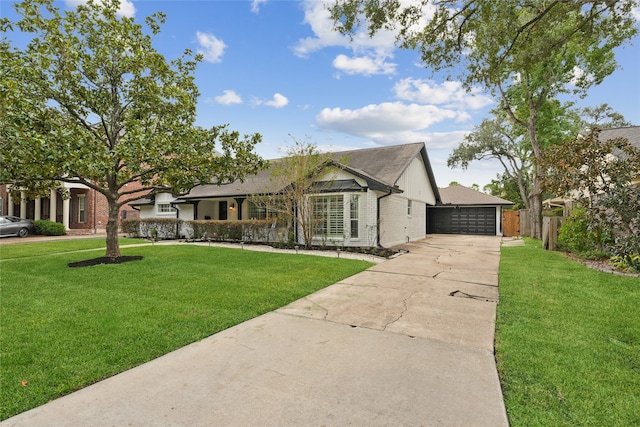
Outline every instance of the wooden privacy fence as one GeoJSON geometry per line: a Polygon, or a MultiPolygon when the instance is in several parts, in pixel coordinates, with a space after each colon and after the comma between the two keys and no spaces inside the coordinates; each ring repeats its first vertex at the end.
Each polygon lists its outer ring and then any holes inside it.
{"type": "Polygon", "coordinates": [[[503,236],[508,237],[515,237],[520,236],[520,211],[503,211],[503,236]]]}
{"type": "Polygon", "coordinates": [[[557,246],[558,235],[558,231],[562,223],[563,217],[556,216],[554,217],[543,217],[542,232],[542,245],[544,249],[552,250],[556,250],[557,246]]]}

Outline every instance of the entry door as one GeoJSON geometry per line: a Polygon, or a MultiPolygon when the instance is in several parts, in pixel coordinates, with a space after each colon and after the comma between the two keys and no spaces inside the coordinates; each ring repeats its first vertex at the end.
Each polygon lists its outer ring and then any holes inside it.
{"type": "Polygon", "coordinates": [[[228,209],[227,205],[227,201],[220,201],[219,204],[219,212],[218,216],[219,220],[227,220],[227,209],[228,209]]]}

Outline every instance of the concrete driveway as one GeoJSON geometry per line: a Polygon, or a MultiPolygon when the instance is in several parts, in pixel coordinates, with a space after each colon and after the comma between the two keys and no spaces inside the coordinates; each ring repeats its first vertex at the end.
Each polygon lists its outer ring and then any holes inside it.
{"type": "Polygon", "coordinates": [[[275,311],[241,324],[133,369],[5,421],[2,426],[402,426],[508,426],[493,354],[495,314],[498,296],[499,237],[433,235],[422,241],[406,245],[409,253],[380,264],[275,311]]]}

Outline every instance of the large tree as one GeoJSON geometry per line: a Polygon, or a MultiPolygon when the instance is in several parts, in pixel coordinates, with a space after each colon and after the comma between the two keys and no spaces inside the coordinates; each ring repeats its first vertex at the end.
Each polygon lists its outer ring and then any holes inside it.
{"type": "Polygon", "coordinates": [[[188,50],[180,57],[168,62],[152,45],[153,36],[159,33],[166,16],[160,12],[146,18],[146,29],[132,18],[117,16],[119,0],[91,1],[72,10],[62,11],[50,0],[27,0],[14,5],[20,17],[15,23],[3,18],[0,23],[4,34],[16,29],[34,38],[21,50],[4,36],[0,41],[0,113],[0,181],[32,191],[41,191],[56,185],[56,181],[82,184],[104,195],[108,203],[107,242],[106,257],[120,257],[117,235],[119,208],[145,191],[160,185],[168,186],[177,192],[184,191],[197,183],[211,182],[224,183],[252,174],[262,166],[262,159],[252,151],[261,138],[259,134],[242,136],[223,125],[205,129],[194,126],[198,93],[194,77],[196,67],[201,58],[188,50]]]}
{"type": "Polygon", "coordinates": [[[633,146],[624,138],[617,138],[604,141],[600,139],[600,130],[594,129],[589,133],[552,147],[546,154],[542,164],[547,171],[546,181],[547,187],[557,195],[572,199],[576,203],[586,208],[585,217],[590,229],[606,233],[609,240],[609,249],[613,254],[621,256],[630,267],[640,270],[640,263],[631,256],[640,254],[640,184],[638,180],[640,176],[640,149],[633,146]]]}
{"type": "Polygon", "coordinates": [[[529,136],[534,159],[534,168],[531,198],[532,233],[536,237],[541,236],[542,188],[543,170],[540,163],[546,143],[539,138],[538,113],[545,103],[563,93],[584,95],[589,88],[602,82],[616,67],[614,49],[629,40],[637,31],[632,11],[637,4],[636,0],[569,1],[457,0],[441,0],[412,2],[369,0],[337,0],[330,9],[337,30],[346,34],[353,34],[364,20],[370,35],[382,29],[396,29],[400,47],[420,50],[423,64],[435,71],[447,72],[449,78],[460,78],[468,89],[478,85],[500,99],[500,106],[514,125],[522,127],[529,136]],[[527,114],[521,114],[525,106],[527,114]]]}
{"type": "MultiPolygon", "coordinates": [[[[485,119],[466,136],[463,141],[450,155],[447,162],[449,167],[461,167],[465,170],[472,161],[488,159],[498,160],[504,168],[502,181],[514,183],[518,190],[517,199],[509,199],[530,210],[530,194],[532,189],[533,175],[533,166],[535,159],[528,133],[525,128],[514,124],[502,109],[495,109],[491,111],[493,118],[485,119]]],[[[545,103],[539,108],[538,117],[538,132],[539,140],[545,143],[545,148],[561,142],[578,134],[581,124],[579,114],[568,105],[563,105],[554,100],[545,103]]],[[[516,109],[516,114],[527,115],[527,105],[516,109]]]]}

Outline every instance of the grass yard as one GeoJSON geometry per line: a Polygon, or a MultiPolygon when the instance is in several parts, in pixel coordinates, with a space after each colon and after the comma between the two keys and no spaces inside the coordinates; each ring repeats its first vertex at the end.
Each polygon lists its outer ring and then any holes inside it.
{"type": "MultiPolygon", "coordinates": [[[[54,254],[63,254],[68,252],[84,250],[91,250],[96,249],[96,257],[104,255],[106,243],[105,237],[98,237],[82,239],[55,241],[32,243],[2,244],[2,240],[0,240],[0,260],[51,255],[54,254]]],[[[121,247],[126,245],[147,243],[145,240],[133,238],[120,238],[119,243],[121,247]]],[[[93,255],[86,255],[86,257],[93,257],[93,255]]]]}
{"type": "Polygon", "coordinates": [[[371,266],[368,262],[343,259],[246,251],[242,250],[186,245],[122,248],[122,255],[142,255],[145,259],[116,265],[101,265],[83,268],[68,268],[67,263],[104,255],[99,252],[68,252],[80,244],[89,246],[89,240],[60,242],[50,246],[45,243],[7,245],[0,248],[1,318],[0,341],[0,419],[4,419],[123,371],[269,311],[273,310],[371,266]],[[37,256],[30,258],[25,257],[29,251],[37,256]]]}
{"type": "Polygon", "coordinates": [[[640,426],[640,279],[597,272],[564,257],[561,253],[541,250],[539,241],[528,240],[525,247],[503,247],[500,268],[500,302],[497,316],[496,355],[508,416],[512,426],[640,426]]]}

